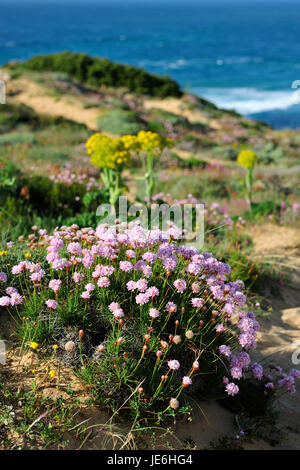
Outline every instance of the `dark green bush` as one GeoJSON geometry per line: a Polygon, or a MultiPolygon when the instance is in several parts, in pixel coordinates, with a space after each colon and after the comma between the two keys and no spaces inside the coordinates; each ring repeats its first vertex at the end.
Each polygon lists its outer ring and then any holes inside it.
{"type": "Polygon", "coordinates": [[[182,93],[178,84],[167,76],[162,76],[151,74],[144,70],[133,66],[120,64],[103,58],[95,58],[83,53],[72,53],[67,51],[61,53],[36,56],[23,63],[21,67],[29,70],[40,71],[54,71],[66,73],[80,81],[85,82],[93,86],[105,85],[109,87],[125,87],[134,92],[144,94],[161,97],[172,96],[181,96],[182,93]]]}

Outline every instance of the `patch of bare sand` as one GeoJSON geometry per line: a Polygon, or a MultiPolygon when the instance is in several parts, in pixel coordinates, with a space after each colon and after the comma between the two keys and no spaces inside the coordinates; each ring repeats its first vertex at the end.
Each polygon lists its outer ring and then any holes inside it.
{"type": "Polygon", "coordinates": [[[73,121],[85,124],[86,126],[92,130],[97,130],[97,118],[101,113],[101,109],[96,107],[85,109],[78,99],[72,99],[72,97],[62,97],[58,98],[48,95],[49,90],[41,85],[24,78],[8,81],[7,86],[7,95],[12,94],[14,101],[25,104],[33,109],[40,114],[45,114],[57,117],[62,116],[73,121]]]}
{"type": "MultiPolygon", "coordinates": [[[[299,365],[292,360],[293,353],[297,355],[296,351],[300,349],[300,257],[299,230],[294,227],[279,227],[272,224],[266,224],[252,229],[252,236],[255,243],[255,253],[278,265],[289,269],[292,276],[293,287],[283,287],[276,297],[272,297],[272,312],[271,317],[260,321],[262,327],[259,336],[258,348],[255,354],[257,359],[267,363],[271,362],[280,365],[285,371],[289,371],[293,368],[299,368],[299,365]]],[[[293,396],[285,395],[280,399],[281,418],[280,423],[283,432],[287,434],[287,439],[280,443],[276,448],[285,449],[300,449],[300,395],[298,382],[298,390],[293,396]]]]}
{"type": "Polygon", "coordinates": [[[220,129],[221,127],[217,120],[213,119],[209,119],[205,114],[198,110],[189,109],[181,98],[166,98],[161,100],[152,99],[144,100],[143,105],[145,110],[154,109],[158,109],[182,116],[189,120],[192,124],[198,122],[207,125],[213,129],[220,129]]]}
{"type": "Polygon", "coordinates": [[[267,253],[274,252],[275,254],[288,252],[289,255],[300,250],[300,229],[296,227],[275,226],[274,224],[269,223],[261,226],[257,225],[252,230],[253,237],[255,242],[255,252],[263,255],[267,253]]]}

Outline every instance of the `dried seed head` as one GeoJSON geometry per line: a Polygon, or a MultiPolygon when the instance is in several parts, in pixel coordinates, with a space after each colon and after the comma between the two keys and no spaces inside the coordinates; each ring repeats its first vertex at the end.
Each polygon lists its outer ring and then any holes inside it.
{"type": "Polygon", "coordinates": [[[73,352],[74,351],[76,346],[74,342],[72,341],[68,341],[65,345],[65,351],[69,352],[73,352]]]}
{"type": "Polygon", "coordinates": [[[171,408],[175,410],[179,408],[179,401],[175,398],[171,398],[169,404],[171,408]]]}
{"type": "Polygon", "coordinates": [[[177,335],[176,334],[173,338],[173,343],[177,345],[178,344],[180,344],[182,340],[181,341],[181,336],[177,335]]]}
{"type": "Polygon", "coordinates": [[[185,334],[186,338],[191,340],[192,338],[193,340],[194,334],[192,330],[191,330],[187,330],[185,334]]]}

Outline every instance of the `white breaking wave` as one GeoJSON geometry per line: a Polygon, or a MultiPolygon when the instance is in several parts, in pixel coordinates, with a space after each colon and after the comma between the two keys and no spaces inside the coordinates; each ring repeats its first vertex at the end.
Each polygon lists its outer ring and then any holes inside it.
{"type": "Polygon", "coordinates": [[[225,109],[232,109],[242,114],[246,115],[275,110],[285,110],[295,105],[294,96],[295,90],[291,89],[286,91],[278,90],[274,91],[264,90],[260,90],[253,88],[193,88],[191,91],[214,103],[219,107],[225,109]]]}

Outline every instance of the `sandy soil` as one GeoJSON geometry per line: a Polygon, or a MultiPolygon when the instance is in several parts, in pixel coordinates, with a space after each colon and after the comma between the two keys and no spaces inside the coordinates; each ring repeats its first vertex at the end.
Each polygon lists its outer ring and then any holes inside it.
{"type": "Polygon", "coordinates": [[[207,118],[204,113],[203,113],[198,110],[192,110],[187,107],[181,99],[177,98],[168,98],[164,99],[156,100],[154,99],[144,100],[143,105],[146,110],[153,109],[159,109],[173,113],[184,117],[188,119],[192,124],[197,122],[205,124],[214,129],[220,129],[221,127],[217,120],[212,120],[207,118]]]}
{"type": "Polygon", "coordinates": [[[85,109],[77,98],[73,100],[69,97],[61,97],[58,99],[55,97],[47,95],[49,92],[46,88],[29,80],[23,78],[7,82],[7,93],[10,94],[10,93],[14,94],[13,101],[23,103],[32,108],[38,113],[45,114],[58,117],[63,116],[68,119],[84,124],[92,130],[97,130],[96,120],[101,111],[98,107],[85,109]]]}
{"type": "MultiPolygon", "coordinates": [[[[255,251],[258,256],[262,256],[286,270],[290,273],[292,286],[283,286],[278,295],[272,297],[272,303],[273,311],[271,317],[260,322],[262,327],[259,337],[258,348],[255,355],[258,359],[279,364],[283,369],[288,371],[293,368],[299,368],[300,360],[300,232],[298,228],[290,227],[278,227],[270,223],[256,228],[252,231],[252,236],[255,243],[255,251]],[[293,354],[296,361],[293,363],[293,354]]],[[[300,395],[299,386],[294,396],[284,395],[280,401],[281,416],[280,425],[283,432],[288,436],[277,448],[284,449],[300,449],[300,395]]]]}

